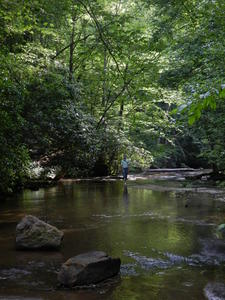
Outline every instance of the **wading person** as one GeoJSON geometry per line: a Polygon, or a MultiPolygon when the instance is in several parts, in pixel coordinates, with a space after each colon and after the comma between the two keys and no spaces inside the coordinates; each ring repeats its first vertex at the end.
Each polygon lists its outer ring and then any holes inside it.
{"type": "Polygon", "coordinates": [[[126,155],[124,155],[122,162],[121,160],[121,164],[122,170],[123,178],[126,184],[128,173],[128,162],[126,158],[126,155]]]}

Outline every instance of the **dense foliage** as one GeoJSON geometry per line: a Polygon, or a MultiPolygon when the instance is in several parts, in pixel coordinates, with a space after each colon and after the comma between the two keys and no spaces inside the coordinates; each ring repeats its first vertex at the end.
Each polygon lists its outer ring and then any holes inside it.
{"type": "Polygon", "coordinates": [[[59,176],[85,176],[114,174],[119,171],[119,163],[122,153],[126,152],[132,162],[131,166],[134,171],[151,166],[163,167],[188,166],[200,167],[211,166],[217,171],[225,171],[224,108],[224,88],[225,4],[218,0],[185,1],[145,0],[140,1],[70,0],[56,1],[4,0],[0,1],[0,68],[0,170],[1,174],[0,191],[8,192],[23,184],[29,173],[31,162],[36,161],[47,170],[54,168],[59,176]]]}

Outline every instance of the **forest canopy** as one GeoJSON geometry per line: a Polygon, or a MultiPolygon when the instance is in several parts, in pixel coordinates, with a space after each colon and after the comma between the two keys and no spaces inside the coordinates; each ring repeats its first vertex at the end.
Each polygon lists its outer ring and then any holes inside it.
{"type": "Polygon", "coordinates": [[[225,34],[225,2],[218,0],[135,0],[117,0],[113,1],[99,0],[1,0],[0,5],[0,139],[0,169],[1,175],[0,192],[10,192],[25,182],[31,173],[31,167],[34,162],[43,167],[45,172],[54,169],[58,177],[70,177],[118,174],[121,155],[125,152],[132,162],[130,170],[137,171],[151,167],[212,167],[215,172],[225,172],[225,34]]]}

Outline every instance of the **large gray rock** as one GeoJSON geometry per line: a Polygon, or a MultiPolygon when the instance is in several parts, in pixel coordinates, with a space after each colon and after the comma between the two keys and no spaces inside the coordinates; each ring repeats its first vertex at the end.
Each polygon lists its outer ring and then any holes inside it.
{"type": "Polygon", "coordinates": [[[58,280],[63,286],[70,287],[86,285],[97,283],[116,275],[120,270],[120,266],[121,262],[119,258],[114,258],[110,257],[105,253],[101,251],[93,251],[95,252],[90,252],[75,256],[67,260],[62,266],[60,271],[58,275],[58,280]]]}
{"type": "Polygon", "coordinates": [[[63,237],[63,232],[57,229],[57,228],[42,221],[35,216],[27,215],[18,224],[16,228],[16,248],[19,249],[55,249],[60,248],[63,237]]]}

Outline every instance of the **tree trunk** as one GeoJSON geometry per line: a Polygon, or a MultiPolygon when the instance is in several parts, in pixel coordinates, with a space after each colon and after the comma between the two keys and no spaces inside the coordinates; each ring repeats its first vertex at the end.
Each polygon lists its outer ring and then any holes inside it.
{"type": "Polygon", "coordinates": [[[123,124],[123,119],[124,105],[124,99],[122,99],[120,104],[119,117],[118,128],[118,132],[121,128],[122,130],[123,124]]]}
{"type": "Polygon", "coordinates": [[[71,41],[70,47],[69,64],[69,77],[70,81],[72,81],[73,75],[74,66],[73,61],[73,56],[75,47],[74,43],[75,31],[75,16],[73,16],[72,21],[72,27],[71,38],[70,43],[71,41]]]}
{"type": "Polygon", "coordinates": [[[106,82],[107,72],[107,51],[105,47],[104,49],[104,63],[103,76],[104,76],[103,80],[103,84],[102,88],[103,92],[102,97],[102,104],[104,108],[106,101],[107,86],[106,82]]]}

